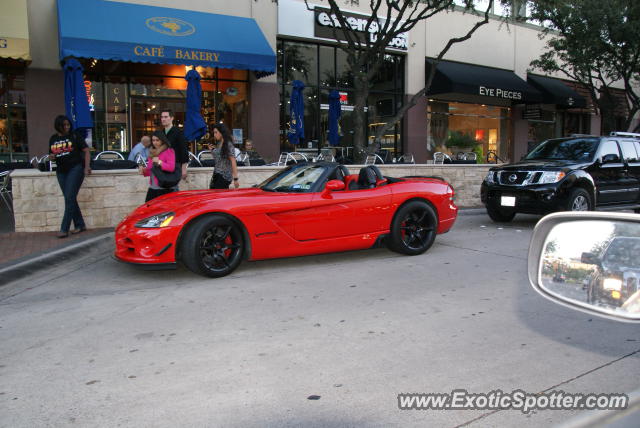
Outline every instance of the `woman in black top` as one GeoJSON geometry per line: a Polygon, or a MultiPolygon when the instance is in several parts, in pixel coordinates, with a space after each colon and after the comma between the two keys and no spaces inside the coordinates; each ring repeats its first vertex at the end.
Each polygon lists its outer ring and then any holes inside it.
{"type": "Polygon", "coordinates": [[[68,236],[72,220],[75,228],[71,233],[78,233],[86,230],[86,226],[77,201],[77,196],[85,175],[91,174],[89,149],[83,138],[73,132],[70,120],[64,114],[55,118],[54,126],[56,133],[51,136],[49,143],[49,158],[56,161],[56,175],[65,200],[65,208],[60,230],[57,236],[62,239],[68,236]]]}

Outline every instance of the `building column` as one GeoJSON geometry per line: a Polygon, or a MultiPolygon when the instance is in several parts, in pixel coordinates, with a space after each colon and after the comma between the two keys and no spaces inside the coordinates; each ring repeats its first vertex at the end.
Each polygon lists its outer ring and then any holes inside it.
{"type": "Polygon", "coordinates": [[[513,105],[511,110],[512,114],[513,138],[512,162],[517,162],[528,153],[528,137],[529,125],[528,120],[523,118],[523,113],[525,109],[525,105],[521,104],[513,105]]]}
{"type": "Polygon", "coordinates": [[[27,119],[27,132],[29,144],[29,157],[41,156],[49,152],[48,142],[50,137],[55,131],[53,125],[56,116],[65,114],[64,97],[64,72],[60,70],[37,69],[27,68],[25,75],[26,109],[27,119]]]}
{"type": "Polygon", "coordinates": [[[263,82],[258,80],[251,81],[251,96],[249,108],[249,138],[252,139],[255,149],[267,162],[277,160],[280,152],[279,124],[280,120],[279,95],[278,87],[274,77],[263,82]]]}
{"type": "MultiPolygon", "coordinates": [[[[428,154],[427,145],[427,98],[423,95],[415,105],[405,113],[403,124],[403,132],[405,144],[404,153],[409,153],[413,155],[416,163],[426,163],[428,154]]],[[[405,103],[412,97],[408,95],[405,98],[405,103]]]]}

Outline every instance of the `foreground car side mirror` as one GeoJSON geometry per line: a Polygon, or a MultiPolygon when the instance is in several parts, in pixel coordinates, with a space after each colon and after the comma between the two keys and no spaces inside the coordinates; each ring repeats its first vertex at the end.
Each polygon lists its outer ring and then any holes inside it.
{"type": "Polygon", "coordinates": [[[618,321],[640,322],[640,215],[620,213],[573,212],[551,214],[541,219],[534,230],[530,245],[528,259],[528,277],[533,288],[548,299],[574,309],[618,321]]]}

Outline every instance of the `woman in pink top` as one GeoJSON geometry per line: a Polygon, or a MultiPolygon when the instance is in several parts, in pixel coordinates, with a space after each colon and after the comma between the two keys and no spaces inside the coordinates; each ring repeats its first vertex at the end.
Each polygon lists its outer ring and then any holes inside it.
{"type": "Polygon", "coordinates": [[[146,168],[140,167],[140,171],[142,175],[150,177],[150,183],[145,202],[147,202],[159,196],[175,191],[175,188],[163,188],[158,185],[158,180],[153,174],[152,168],[155,165],[159,166],[163,171],[170,172],[174,171],[175,167],[175,153],[170,144],[164,132],[160,131],[155,131],[152,135],[150,153],[146,168]]]}

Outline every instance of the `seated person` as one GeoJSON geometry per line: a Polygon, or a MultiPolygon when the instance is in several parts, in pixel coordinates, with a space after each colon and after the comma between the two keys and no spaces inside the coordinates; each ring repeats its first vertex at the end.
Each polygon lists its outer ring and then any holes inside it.
{"type": "Polygon", "coordinates": [[[250,160],[253,159],[260,159],[261,157],[254,147],[251,139],[247,139],[244,144],[243,151],[248,155],[250,160]]]}
{"type": "Polygon", "coordinates": [[[247,154],[248,164],[253,166],[264,165],[265,163],[261,156],[254,148],[253,143],[251,139],[246,139],[243,149],[243,152],[247,154]]]}

